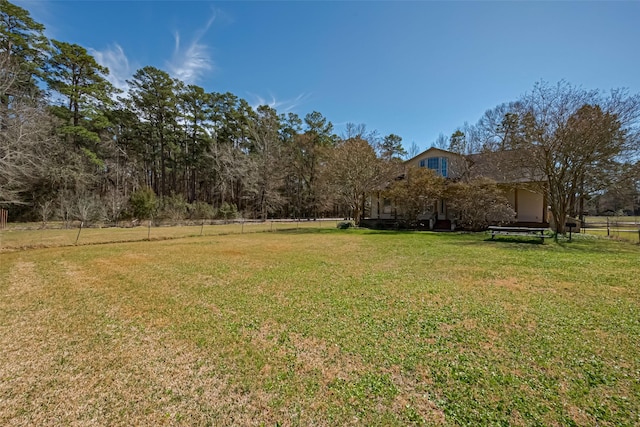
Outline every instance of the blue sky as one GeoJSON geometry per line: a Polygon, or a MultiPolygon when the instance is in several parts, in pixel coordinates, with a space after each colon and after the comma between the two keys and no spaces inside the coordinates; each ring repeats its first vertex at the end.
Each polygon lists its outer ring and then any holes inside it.
{"type": "Polygon", "coordinates": [[[151,64],[185,81],[200,85],[208,91],[231,92],[255,105],[269,104],[281,112],[294,112],[302,116],[316,110],[332,121],[339,135],[347,122],[362,123],[383,135],[394,133],[400,135],[406,148],[414,142],[424,150],[442,133],[448,135],[465,122],[475,123],[486,110],[519,97],[541,79],[554,83],[562,79],[588,89],[628,88],[632,93],[640,93],[640,1],[626,2],[423,1],[369,2],[238,1],[234,2],[187,1],[118,1],[22,0],[14,2],[30,11],[34,18],[46,26],[48,37],[82,45],[112,71],[112,81],[120,87],[139,68],[151,64]]]}

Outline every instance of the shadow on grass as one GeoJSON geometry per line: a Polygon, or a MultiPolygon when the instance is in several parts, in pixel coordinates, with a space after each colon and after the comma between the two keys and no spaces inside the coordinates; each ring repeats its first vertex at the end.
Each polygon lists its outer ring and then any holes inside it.
{"type": "Polygon", "coordinates": [[[618,252],[638,252],[640,248],[639,244],[621,240],[612,240],[600,238],[594,239],[575,239],[571,240],[565,239],[561,239],[557,242],[557,246],[566,250],[570,250],[579,252],[602,253],[611,253],[613,249],[618,252]]]}
{"type": "Polygon", "coordinates": [[[410,230],[381,230],[363,229],[359,229],[365,232],[364,233],[364,234],[371,235],[413,235],[421,232],[418,231],[410,230]]]}
{"type": "MultiPolygon", "coordinates": [[[[532,244],[543,245],[544,241],[538,237],[504,237],[494,238],[488,237],[483,241],[488,242],[500,242],[511,243],[532,244]]],[[[549,239],[553,242],[553,238],[547,238],[549,239]]]]}
{"type": "MultiPolygon", "coordinates": [[[[378,230],[363,228],[357,228],[341,229],[337,228],[291,228],[274,230],[274,232],[283,233],[290,233],[294,234],[298,233],[317,234],[326,234],[330,233],[335,234],[346,234],[369,235],[411,235],[419,233],[425,233],[424,231],[406,230],[378,230]]],[[[432,235],[441,234],[436,232],[426,232],[432,235]]],[[[449,233],[441,233],[444,234],[451,234],[449,233]]]]}
{"type": "Polygon", "coordinates": [[[523,248],[538,248],[548,250],[565,250],[582,252],[603,253],[609,252],[613,249],[618,251],[631,252],[638,251],[640,245],[627,242],[601,239],[591,239],[575,238],[571,241],[561,235],[557,241],[552,237],[547,237],[544,242],[538,237],[516,236],[498,236],[491,240],[491,235],[484,232],[440,232],[416,230],[381,230],[358,228],[344,230],[336,228],[287,228],[273,232],[291,234],[337,234],[371,236],[413,236],[431,238],[431,243],[436,245],[439,240],[461,246],[487,246],[502,247],[508,250],[519,246],[523,248]]]}
{"type": "Polygon", "coordinates": [[[387,236],[398,235],[429,235],[433,236],[438,235],[447,235],[451,236],[456,235],[460,235],[459,233],[426,231],[420,230],[379,230],[363,228],[357,228],[341,229],[337,228],[302,228],[298,229],[294,228],[290,228],[277,230],[278,233],[299,233],[318,234],[320,233],[325,234],[329,233],[336,234],[346,234],[369,235],[383,235],[387,236]]]}
{"type": "MultiPolygon", "coordinates": [[[[289,228],[283,229],[273,230],[274,233],[279,233],[300,234],[318,234],[339,233],[343,233],[346,231],[335,228],[308,228],[289,228]]],[[[267,230],[266,233],[272,232],[267,230]]]]}

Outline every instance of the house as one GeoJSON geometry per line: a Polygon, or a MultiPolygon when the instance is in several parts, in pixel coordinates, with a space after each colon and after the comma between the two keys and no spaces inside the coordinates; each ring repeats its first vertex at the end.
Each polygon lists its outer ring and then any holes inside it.
{"type": "MultiPolygon", "coordinates": [[[[473,179],[483,177],[492,179],[504,193],[511,207],[516,212],[515,225],[545,227],[550,224],[545,191],[540,190],[544,187],[545,177],[526,166],[527,161],[526,153],[520,150],[493,152],[463,155],[433,147],[404,162],[405,169],[411,167],[431,169],[448,180],[455,181],[465,178],[473,179]]],[[[382,189],[371,196],[371,214],[363,225],[373,225],[384,226],[402,219],[402,213],[393,205],[393,201],[385,198],[382,189]]],[[[425,210],[418,219],[422,220],[425,228],[434,229],[455,229],[456,212],[448,208],[446,199],[441,199],[425,210]]]]}

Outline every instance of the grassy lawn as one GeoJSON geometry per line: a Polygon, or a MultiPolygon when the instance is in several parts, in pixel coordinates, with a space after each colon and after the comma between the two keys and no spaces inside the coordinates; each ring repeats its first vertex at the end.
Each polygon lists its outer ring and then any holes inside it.
{"type": "Polygon", "coordinates": [[[640,217],[628,216],[622,216],[618,217],[586,217],[585,222],[588,227],[582,230],[587,234],[600,237],[608,237],[614,239],[625,240],[636,243],[640,243],[640,217]]]}
{"type": "Polygon", "coordinates": [[[0,251],[7,250],[59,246],[88,245],[105,243],[132,242],[146,240],[161,240],[181,238],[185,237],[251,233],[273,231],[296,230],[303,228],[333,228],[337,225],[337,220],[299,221],[284,221],[279,220],[259,222],[236,222],[227,224],[150,227],[144,226],[129,227],[85,228],[79,231],[79,224],[74,224],[72,228],[64,229],[60,223],[52,224],[43,229],[38,223],[10,224],[8,229],[0,232],[0,251]]]}
{"type": "Polygon", "coordinates": [[[9,251],[0,254],[0,425],[547,425],[639,425],[640,416],[640,247],[631,243],[578,237],[572,242],[558,243],[501,239],[491,242],[484,234],[395,233],[327,228],[182,238],[178,239],[9,251]]]}
{"type": "Polygon", "coordinates": [[[640,217],[636,216],[585,216],[585,223],[605,223],[606,225],[607,219],[611,223],[620,223],[637,225],[640,224],[640,217]]]}
{"type": "Polygon", "coordinates": [[[585,229],[585,234],[598,237],[616,239],[621,240],[625,240],[631,242],[640,243],[640,231],[636,229],[637,230],[626,228],[623,229],[619,228],[615,228],[611,227],[608,234],[606,229],[585,229]]]}

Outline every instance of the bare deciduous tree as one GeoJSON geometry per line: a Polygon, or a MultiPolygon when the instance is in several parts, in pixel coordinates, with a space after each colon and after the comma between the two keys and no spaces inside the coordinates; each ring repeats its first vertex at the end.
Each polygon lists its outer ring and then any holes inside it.
{"type": "Polygon", "coordinates": [[[253,196],[255,206],[254,210],[261,219],[266,219],[270,213],[274,212],[283,205],[284,199],[279,191],[283,183],[284,174],[281,154],[282,150],[278,132],[279,128],[279,123],[276,111],[266,106],[262,106],[257,109],[257,118],[249,124],[249,128],[254,148],[248,161],[252,163],[249,189],[253,196]]]}
{"type": "Polygon", "coordinates": [[[119,191],[115,188],[111,188],[103,198],[103,202],[106,218],[111,222],[117,225],[127,205],[127,197],[123,193],[119,191]]]}
{"type": "Polygon", "coordinates": [[[364,213],[364,207],[365,195],[374,189],[389,172],[391,163],[383,161],[377,157],[374,148],[365,140],[361,138],[351,138],[339,143],[332,152],[329,165],[326,170],[327,176],[338,200],[347,205],[350,209],[355,222],[359,223],[364,213]]]}
{"type": "Polygon", "coordinates": [[[510,163],[495,166],[521,171],[523,176],[540,177],[537,192],[546,193],[553,219],[556,232],[562,234],[565,230],[566,217],[581,214],[584,199],[591,194],[596,194],[613,185],[621,176],[620,167],[640,152],[640,95],[629,95],[626,90],[614,90],[606,94],[596,90],[586,90],[563,81],[554,85],[542,81],[535,84],[533,89],[514,102],[502,104],[486,112],[480,120],[465,136],[468,143],[486,152],[505,152],[510,163]]]}
{"type": "Polygon", "coordinates": [[[633,153],[640,152],[638,125],[640,117],[640,95],[630,96],[624,90],[614,90],[606,96],[597,91],[588,91],[564,82],[552,85],[541,81],[515,105],[515,116],[510,117],[513,129],[519,124],[519,134],[508,141],[513,148],[528,148],[530,155],[526,160],[527,165],[543,173],[546,177],[546,190],[557,233],[565,233],[565,218],[576,211],[576,201],[582,199],[587,191],[598,191],[610,184],[609,178],[617,174],[612,173],[618,161],[633,153]]]}
{"type": "Polygon", "coordinates": [[[421,152],[421,148],[413,141],[409,147],[406,157],[408,159],[412,158],[416,156],[421,152]]]}
{"type": "MultiPolygon", "coordinates": [[[[0,204],[4,205],[24,203],[24,192],[46,172],[46,166],[49,158],[48,149],[52,141],[52,120],[40,100],[31,98],[15,92],[2,105],[0,135],[0,204]]],[[[11,70],[13,66],[7,55],[0,55],[0,93],[5,93],[10,90],[15,73],[11,70]]]]}
{"type": "Polygon", "coordinates": [[[42,219],[42,229],[46,228],[47,223],[50,219],[53,214],[54,210],[54,204],[53,200],[46,200],[38,204],[38,209],[40,216],[41,221],[42,219]]]}

